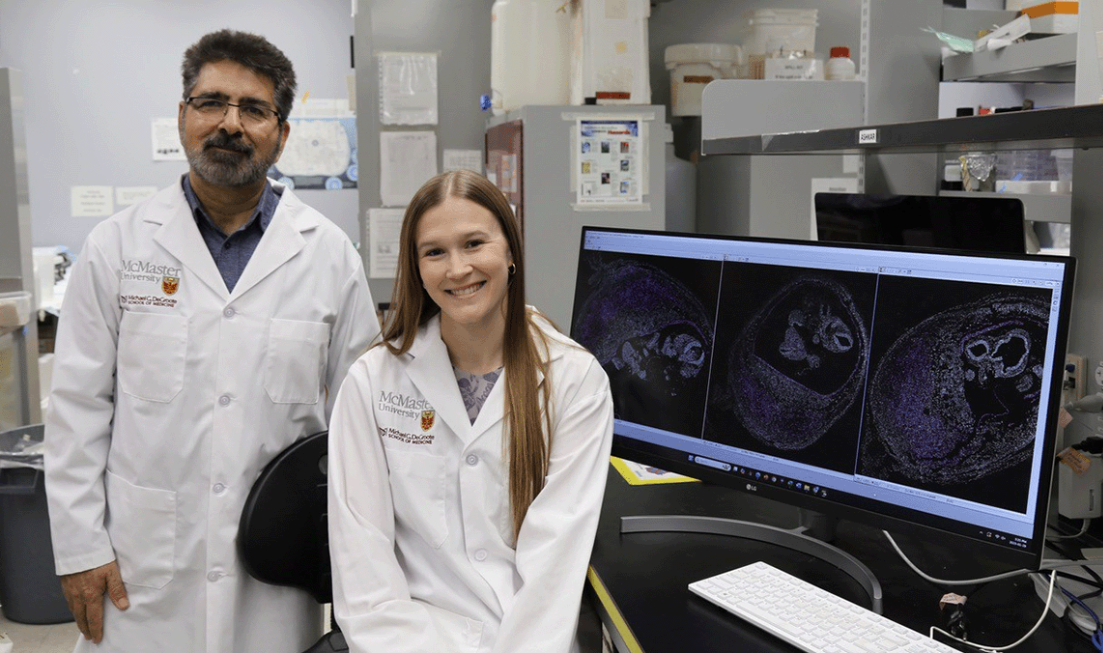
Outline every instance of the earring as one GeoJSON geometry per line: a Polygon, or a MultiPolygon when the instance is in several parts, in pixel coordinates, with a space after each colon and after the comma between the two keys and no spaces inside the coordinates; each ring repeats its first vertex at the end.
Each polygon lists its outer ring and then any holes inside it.
{"type": "Polygon", "coordinates": [[[512,263],[508,266],[508,273],[511,278],[516,272],[516,265],[512,263]]]}

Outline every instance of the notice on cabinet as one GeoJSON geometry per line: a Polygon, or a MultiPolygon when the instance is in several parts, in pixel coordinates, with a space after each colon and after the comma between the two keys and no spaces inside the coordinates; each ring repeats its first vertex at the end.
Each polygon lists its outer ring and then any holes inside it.
{"type": "Polygon", "coordinates": [[[644,128],[641,120],[595,120],[579,119],[576,124],[577,142],[571,145],[579,149],[571,158],[577,167],[574,172],[577,205],[601,205],[640,204],[642,200],[642,182],[646,174],[644,166],[646,160],[641,148],[643,141],[641,132],[644,128]]]}
{"type": "Polygon", "coordinates": [[[377,279],[393,278],[396,272],[398,256],[400,231],[405,209],[395,208],[372,208],[368,212],[369,258],[369,277],[377,279]]]}

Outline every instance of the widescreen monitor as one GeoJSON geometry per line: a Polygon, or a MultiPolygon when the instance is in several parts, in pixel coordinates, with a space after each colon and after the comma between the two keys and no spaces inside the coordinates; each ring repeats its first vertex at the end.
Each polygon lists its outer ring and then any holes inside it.
{"type": "Polygon", "coordinates": [[[586,227],[583,231],[571,336],[594,353],[610,377],[615,407],[614,455],[836,516],[869,522],[889,530],[957,535],[950,539],[989,558],[1033,568],[1040,564],[1056,440],[1056,426],[1074,267],[1072,258],[994,254],[693,235],[586,227]]]}
{"type": "Polygon", "coordinates": [[[956,195],[950,196],[892,195],[848,193],[816,193],[814,199],[817,239],[824,241],[961,249],[993,252],[1024,253],[1026,247],[1024,226],[1025,210],[1022,200],[1012,197],[1004,197],[956,195]]]}

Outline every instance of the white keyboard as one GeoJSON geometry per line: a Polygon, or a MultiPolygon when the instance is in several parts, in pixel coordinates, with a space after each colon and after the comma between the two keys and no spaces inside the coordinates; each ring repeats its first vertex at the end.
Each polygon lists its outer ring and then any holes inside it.
{"type": "Polygon", "coordinates": [[[845,600],[763,562],[757,562],[689,584],[690,591],[809,653],[960,653],[954,649],[898,624],[867,609],[845,600]]]}

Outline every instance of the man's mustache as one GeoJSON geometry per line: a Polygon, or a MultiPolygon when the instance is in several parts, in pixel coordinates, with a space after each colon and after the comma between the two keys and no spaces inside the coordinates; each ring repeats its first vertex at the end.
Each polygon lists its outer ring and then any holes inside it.
{"type": "Polygon", "coordinates": [[[249,155],[253,154],[253,148],[241,141],[239,137],[232,137],[224,133],[221,133],[210,136],[204,143],[204,151],[214,147],[233,151],[249,155]]]}

